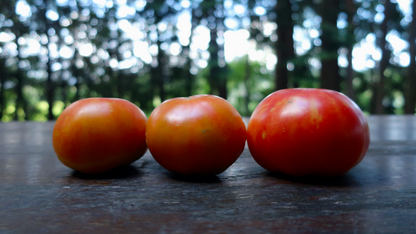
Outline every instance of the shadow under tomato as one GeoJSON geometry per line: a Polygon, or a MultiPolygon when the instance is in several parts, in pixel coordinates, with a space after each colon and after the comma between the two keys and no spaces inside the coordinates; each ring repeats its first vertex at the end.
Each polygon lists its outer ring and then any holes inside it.
{"type": "Polygon", "coordinates": [[[361,183],[356,179],[352,176],[347,173],[347,174],[342,175],[334,177],[307,176],[303,176],[299,177],[286,175],[282,173],[278,173],[266,172],[266,176],[288,181],[296,183],[300,183],[304,184],[320,186],[339,187],[357,187],[361,186],[361,183]]]}
{"type": "Polygon", "coordinates": [[[88,180],[89,179],[122,179],[139,177],[140,175],[140,171],[136,168],[133,166],[130,165],[126,166],[122,166],[105,173],[93,174],[87,174],[77,171],[75,171],[70,175],[75,178],[88,180]]]}
{"type": "Polygon", "coordinates": [[[203,176],[197,175],[183,175],[176,173],[168,172],[164,173],[171,179],[184,182],[199,183],[220,183],[222,182],[218,176],[214,175],[203,176]]]}

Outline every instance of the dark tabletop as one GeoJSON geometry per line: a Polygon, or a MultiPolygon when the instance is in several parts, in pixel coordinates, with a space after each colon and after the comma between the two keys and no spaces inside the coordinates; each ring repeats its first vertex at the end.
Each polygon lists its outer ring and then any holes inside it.
{"type": "Polygon", "coordinates": [[[344,176],[330,179],[310,178],[295,178],[269,173],[255,163],[247,149],[230,169],[215,177],[192,179],[171,174],[156,163],[149,152],[141,159],[129,166],[101,176],[88,176],[75,172],[61,164],[54,153],[51,138],[54,123],[24,122],[0,123],[0,233],[187,233],[269,233],[284,232],[309,233],[416,233],[416,116],[370,116],[369,120],[371,132],[371,142],[369,151],[363,161],[344,176]]]}

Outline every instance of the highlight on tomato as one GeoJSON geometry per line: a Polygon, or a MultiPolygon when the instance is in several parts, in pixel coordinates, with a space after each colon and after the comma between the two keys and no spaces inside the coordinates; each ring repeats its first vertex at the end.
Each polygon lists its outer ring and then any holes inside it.
{"type": "Polygon", "coordinates": [[[117,167],[130,164],[143,156],[147,149],[145,138],[146,126],[147,119],[144,113],[135,105],[127,100],[111,98],[89,98],[77,101],[68,106],[61,114],[56,121],[53,132],[53,146],[59,160],[65,165],[75,170],[85,173],[100,173],[107,172],[117,167]]]}
{"type": "Polygon", "coordinates": [[[264,99],[256,108],[249,121],[247,132],[247,141],[249,149],[256,162],[264,168],[272,172],[278,172],[294,176],[316,175],[321,176],[337,176],[345,173],[358,164],[364,157],[368,149],[370,140],[368,123],[363,113],[357,105],[346,96],[338,92],[322,89],[285,89],[273,93],[264,99]]]}
{"type": "Polygon", "coordinates": [[[172,172],[187,175],[212,175],[221,173],[234,163],[243,151],[245,146],[246,136],[246,127],[238,111],[227,101],[219,97],[211,95],[197,95],[186,98],[175,98],[165,101],[154,110],[150,116],[147,125],[146,139],[149,150],[156,161],[163,167],[172,172]]]}

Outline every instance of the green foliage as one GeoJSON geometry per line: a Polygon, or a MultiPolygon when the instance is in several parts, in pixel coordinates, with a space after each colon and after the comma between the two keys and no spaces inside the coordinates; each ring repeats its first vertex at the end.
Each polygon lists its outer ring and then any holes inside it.
{"type": "MultiPolygon", "coordinates": [[[[128,0],[125,4],[117,1],[101,6],[96,2],[76,0],[67,2],[39,0],[25,0],[32,12],[30,16],[20,16],[16,11],[17,0],[0,2],[0,33],[10,35],[10,40],[0,39],[0,121],[24,120],[47,121],[49,112],[56,119],[64,108],[78,99],[92,97],[117,97],[132,101],[149,115],[153,109],[165,99],[198,94],[213,94],[226,96],[242,115],[250,115],[261,100],[275,90],[275,71],[266,68],[264,61],[251,61],[247,55],[225,64],[223,39],[229,20],[234,20],[236,26],[231,30],[244,29],[250,33],[249,39],[256,49],[265,52],[275,49],[279,39],[276,32],[276,7],[273,1],[252,0],[216,1],[192,1],[188,8],[181,0],[141,1],[128,0]],[[206,49],[195,48],[198,27],[204,27],[212,37],[206,49]],[[180,28],[177,23],[185,15],[190,15],[190,27],[180,28]],[[141,48],[153,48],[150,54],[137,50],[137,42],[143,43],[141,48]],[[37,53],[25,54],[28,48],[35,44],[40,48],[37,53]],[[179,35],[187,30],[191,31],[186,43],[179,35]],[[57,13],[55,20],[45,15],[48,11],[57,13]],[[171,53],[172,45],[180,46],[179,52],[171,53]],[[127,12],[125,6],[132,7],[133,11],[127,12]],[[244,8],[243,13],[236,10],[240,6],[244,8]],[[271,33],[267,31],[269,26],[274,27],[271,33]],[[85,45],[92,45],[89,53],[85,45]],[[264,14],[257,12],[264,8],[264,14]]],[[[376,15],[382,13],[383,0],[341,0],[337,11],[339,21],[343,16],[348,24],[344,27],[322,24],[322,16],[327,16],[332,12],[325,12],[323,1],[309,0],[290,1],[293,23],[298,30],[316,30],[332,36],[331,40],[341,49],[329,54],[317,42],[322,34],[314,39],[305,37],[312,45],[310,49],[289,59],[288,88],[302,87],[317,88],[321,85],[320,68],[311,60],[336,59],[344,49],[351,48],[371,33],[376,35],[376,46],[379,46],[381,22],[376,20],[376,15]]],[[[383,102],[386,114],[403,114],[403,85],[407,72],[405,68],[399,67],[391,58],[384,73],[385,77],[383,102]]],[[[357,98],[357,104],[368,114],[372,108],[379,64],[377,60],[375,70],[353,71],[352,86],[357,98]]],[[[388,32],[395,31],[401,38],[406,39],[403,23],[404,17],[397,8],[397,3],[392,2],[394,7],[385,10],[389,13],[388,32]]],[[[341,90],[347,93],[347,68],[340,68],[341,90]]]]}
{"type": "Polygon", "coordinates": [[[255,61],[248,61],[247,55],[234,61],[229,64],[230,72],[228,78],[228,82],[227,87],[230,91],[229,100],[237,109],[242,114],[249,116],[254,110],[257,105],[269,94],[274,91],[273,78],[272,72],[267,70],[265,66],[255,61]]]}

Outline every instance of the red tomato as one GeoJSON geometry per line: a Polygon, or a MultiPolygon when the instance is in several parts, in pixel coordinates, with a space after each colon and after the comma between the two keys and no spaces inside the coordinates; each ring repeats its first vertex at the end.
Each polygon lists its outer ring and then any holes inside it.
{"type": "Polygon", "coordinates": [[[146,138],[149,149],[155,160],[162,166],[169,171],[186,175],[211,175],[221,173],[234,163],[244,149],[246,138],[246,127],[240,115],[234,107],[228,102],[220,97],[209,95],[199,95],[186,98],[176,98],[165,101],[154,110],[148,120],[146,138]]]}
{"type": "Polygon", "coordinates": [[[53,143],[54,149],[60,161],[65,165],[75,170],[85,173],[99,173],[106,172],[122,165],[128,165],[143,156],[147,149],[145,138],[146,126],[146,116],[139,108],[132,103],[122,99],[106,98],[90,98],[77,101],[73,103],[64,110],[56,121],[53,132],[53,143]]]}
{"type": "Polygon", "coordinates": [[[288,89],[275,92],[268,96],[257,106],[250,119],[248,126],[248,133],[247,140],[250,152],[257,163],[266,169],[273,172],[280,172],[294,176],[314,175],[323,176],[334,176],[344,174],[362,160],[369,146],[369,129],[367,121],[363,113],[355,103],[343,94],[334,91],[321,89],[288,89]]]}

